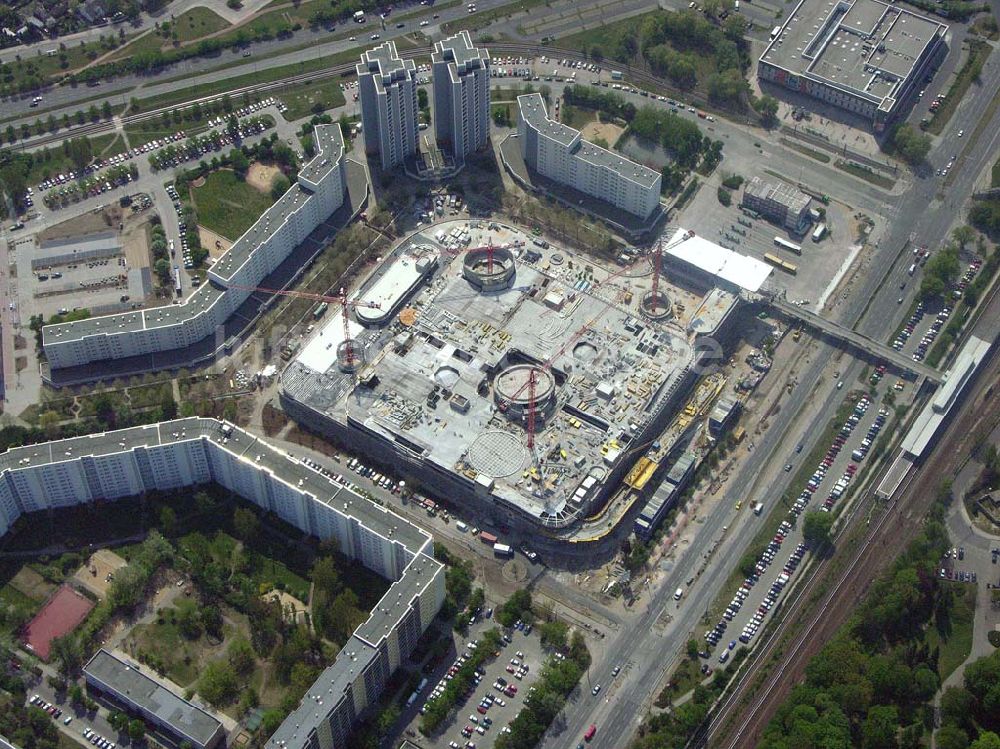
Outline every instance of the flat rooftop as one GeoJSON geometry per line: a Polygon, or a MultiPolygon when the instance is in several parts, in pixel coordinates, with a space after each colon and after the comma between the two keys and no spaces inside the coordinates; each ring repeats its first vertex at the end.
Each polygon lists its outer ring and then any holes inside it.
{"type": "Polygon", "coordinates": [[[397,81],[413,78],[416,72],[415,63],[409,59],[404,60],[399,57],[394,41],[388,40],[377,46],[362,53],[361,63],[357,64],[356,71],[359,76],[368,73],[374,74],[376,90],[383,93],[386,87],[397,81]]]}
{"type": "Polygon", "coordinates": [[[664,238],[664,253],[716,277],[727,284],[733,285],[752,293],[758,292],[772,273],[772,267],[767,263],[722,247],[709,240],[691,232],[687,239],[682,239],[689,231],[679,227],[669,238],[664,238]]]}
{"type": "MultiPolygon", "coordinates": [[[[446,222],[410,238],[384,261],[383,268],[415,246],[439,244],[432,234],[459,225],[474,225],[467,246],[481,246],[491,237],[496,246],[511,249],[516,267],[512,289],[481,293],[463,275],[462,256],[441,243],[442,264],[406,302],[413,313],[408,325],[395,319],[387,328],[366,330],[356,336],[369,364],[360,371],[360,385],[339,370],[334,353],[340,321],[334,315],[281,375],[286,395],[341,423],[353,423],[391,443],[402,445],[442,471],[461,474],[471,482],[489,484],[494,495],[538,519],[574,514],[587,500],[578,490],[585,484],[596,488],[636,447],[629,444],[663,409],[693,361],[689,333],[673,319],[653,324],[622,303],[631,287],[619,268],[606,268],[589,257],[576,256],[559,247],[537,248],[526,234],[509,226],[488,231],[485,222],[446,222]],[[526,398],[517,384],[527,379],[515,368],[533,364],[538,367],[535,451],[539,468],[535,473],[523,420],[506,411],[505,396],[512,404],[526,398]]],[[[378,270],[367,283],[378,284],[378,270]]]]}
{"type": "Polygon", "coordinates": [[[566,146],[577,145],[574,155],[584,161],[617,173],[634,182],[648,188],[655,184],[661,175],[655,171],[609,150],[582,139],[579,131],[562,123],[551,120],[548,116],[541,93],[520,95],[517,100],[523,117],[534,129],[566,146]]]}
{"type": "Polygon", "coordinates": [[[790,73],[815,79],[878,103],[894,96],[927,48],[947,32],[947,25],[897,5],[892,5],[876,0],[801,0],[782,27],[778,36],[768,44],[760,60],[786,70],[790,73]]]}
{"type": "Polygon", "coordinates": [[[810,204],[811,197],[800,190],[784,182],[769,182],[762,179],[758,176],[754,176],[744,185],[744,192],[759,199],[774,201],[786,207],[790,213],[799,214],[810,204]]]}
{"type": "MultiPolygon", "coordinates": [[[[247,230],[210,268],[212,273],[228,280],[250,257],[255,251],[275,233],[294,212],[302,208],[313,192],[301,185],[302,179],[316,183],[338,165],[344,154],[344,144],[339,125],[329,125],[316,127],[317,154],[301,169],[300,179],[247,230]]],[[[131,312],[94,317],[79,321],[43,326],[43,344],[79,339],[101,333],[109,334],[125,333],[180,324],[195,318],[216,303],[227,291],[206,282],[180,303],[131,312]]]]}
{"type": "Polygon", "coordinates": [[[169,726],[177,733],[187,737],[202,745],[209,744],[221,727],[221,723],[207,712],[180,697],[143,673],[138,666],[123,661],[105,649],[100,649],[84,667],[85,676],[95,679],[155,716],[164,724],[169,726]]]}
{"type": "Polygon", "coordinates": [[[238,428],[228,425],[227,433],[222,432],[223,423],[215,419],[193,417],[14,448],[0,454],[0,471],[76,460],[85,456],[97,457],[192,440],[207,439],[224,446],[227,450],[268,471],[287,484],[313,495],[316,499],[358,519],[361,524],[382,536],[393,539],[415,554],[424,546],[429,536],[418,528],[382,506],[361,497],[295,458],[277,450],[269,444],[238,428]]]}
{"type": "Polygon", "coordinates": [[[472,70],[488,68],[489,62],[489,54],[487,50],[474,47],[468,30],[462,30],[458,34],[435,43],[435,50],[432,54],[432,63],[447,62],[454,63],[459,75],[472,70]]]}

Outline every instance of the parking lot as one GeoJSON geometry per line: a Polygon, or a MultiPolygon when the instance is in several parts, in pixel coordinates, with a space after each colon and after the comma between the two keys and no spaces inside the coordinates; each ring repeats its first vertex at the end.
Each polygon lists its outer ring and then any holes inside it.
{"type": "MultiPolygon", "coordinates": [[[[810,476],[804,489],[789,510],[789,518],[783,520],[756,562],[754,573],[745,579],[716,625],[704,633],[704,640],[709,647],[700,653],[705,662],[702,667],[703,675],[726,664],[739,644],[750,645],[763,626],[767,616],[793,578],[808,549],[803,539],[801,523],[791,523],[807,510],[833,511],[849,489],[861,464],[865,460],[889,419],[890,409],[879,405],[866,394],[861,394],[810,476]]],[[[801,453],[797,449],[785,467],[786,471],[801,470],[801,453]]],[[[870,383],[877,387],[886,372],[878,369],[871,375],[870,383]]],[[[763,514],[768,509],[761,506],[754,508],[754,513],[763,514]]]]}
{"type": "MultiPolygon", "coordinates": [[[[509,731],[508,727],[522,708],[524,700],[532,691],[546,657],[537,633],[530,625],[523,625],[505,633],[505,642],[496,657],[488,657],[481,667],[474,686],[464,699],[460,698],[454,717],[445,723],[435,737],[421,737],[421,745],[441,748],[490,749],[500,734],[509,731]]],[[[430,681],[433,685],[429,692],[421,694],[417,703],[421,707],[440,693],[478,645],[479,635],[497,625],[490,616],[473,625],[465,639],[456,634],[456,649],[458,656],[436,671],[430,681]]],[[[421,714],[416,710],[408,729],[415,733],[419,727],[421,714]]]]}

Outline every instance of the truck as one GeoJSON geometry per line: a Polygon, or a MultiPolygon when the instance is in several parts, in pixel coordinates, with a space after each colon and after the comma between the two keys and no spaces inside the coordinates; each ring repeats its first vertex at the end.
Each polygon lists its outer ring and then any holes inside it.
{"type": "Polygon", "coordinates": [[[327,302],[323,302],[314,310],[313,315],[314,319],[318,320],[323,317],[327,310],[329,306],[327,302]]]}
{"type": "Polygon", "coordinates": [[[770,39],[772,40],[776,39],[779,34],[781,30],[781,25],[775,26],[772,30],[770,34],[770,39]]]}
{"type": "Polygon", "coordinates": [[[816,227],[812,233],[812,241],[816,243],[820,242],[826,234],[827,228],[826,224],[821,222],[816,227]]]}
{"type": "Polygon", "coordinates": [[[611,76],[612,80],[623,80],[623,75],[622,71],[616,70],[611,70],[611,76]]]}
{"type": "Polygon", "coordinates": [[[505,558],[509,558],[513,556],[513,550],[511,546],[499,543],[495,543],[493,548],[495,557],[505,558]]]}
{"type": "Polygon", "coordinates": [[[755,515],[760,516],[764,507],[763,503],[758,501],[753,505],[753,511],[755,515]]]}
{"type": "Polygon", "coordinates": [[[353,20],[357,23],[364,23],[366,20],[366,16],[364,11],[358,10],[360,11],[355,12],[353,16],[353,20]]]}
{"type": "Polygon", "coordinates": [[[493,534],[485,531],[482,531],[479,535],[480,540],[485,544],[491,545],[495,545],[499,539],[493,534]]]}

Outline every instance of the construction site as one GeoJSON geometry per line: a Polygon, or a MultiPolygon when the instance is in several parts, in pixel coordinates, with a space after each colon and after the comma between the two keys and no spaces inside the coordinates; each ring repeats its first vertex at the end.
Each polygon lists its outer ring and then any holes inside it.
{"type": "MultiPolygon", "coordinates": [[[[726,278],[750,259],[712,245],[717,254],[702,268],[705,255],[684,246],[711,244],[682,229],[669,230],[651,252],[629,252],[610,265],[554,246],[519,228],[487,222],[453,221],[406,237],[355,291],[338,301],[340,313],[317,325],[282,375],[281,399],[286,412],[307,427],[386,465],[428,491],[504,522],[570,532],[601,509],[626,477],[635,486],[635,465],[652,448],[657,460],[643,462],[643,484],[675,447],[660,442],[665,429],[675,424],[705,366],[718,362],[738,322],[737,310],[749,292],[726,278]]],[[[770,271],[756,267],[755,293],[770,271]]]]}

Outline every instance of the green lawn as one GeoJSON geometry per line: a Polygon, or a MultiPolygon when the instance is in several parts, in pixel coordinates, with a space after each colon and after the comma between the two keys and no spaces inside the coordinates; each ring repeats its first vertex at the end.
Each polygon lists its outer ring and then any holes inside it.
{"type": "Polygon", "coordinates": [[[929,649],[939,648],[938,672],[942,683],[960,665],[967,659],[971,651],[975,610],[976,592],[975,586],[966,584],[943,581],[944,589],[951,589],[955,597],[950,621],[944,625],[929,627],[926,633],[926,642],[929,649]]]}
{"type": "MultiPolygon", "coordinates": [[[[33,185],[53,175],[70,171],[74,168],[69,158],[65,156],[61,148],[57,146],[48,150],[49,158],[44,160],[40,159],[34,162],[28,176],[28,183],[33,185]]],[[[114,133],[91,137],[92,150],[95,157],[103,152],[105,148],[109,147],[118,136],[114,133]]],[[[42,153],[36,150],[35,155],[42,153]]],[[[108,156],[115,151],[109,151],[108,156]]]]}
{"type": "Polygon", "coordinates": [[[286,121],[292,121],[311,116],[314,112],[314,106],[320,104],[323,110],[327,110],[342,106],[346,102],[344,93],[340,88],[340,79],[331,79],[324,81],[308,82],[282,89],[279,96],[288,108],[283,114],[286,121]]]}
{"type": "Polygon", "coordinates": [[[992,168],[991,177],[991,187],[993,188],[1000,187],[1000,160],[999,158],[992,168]]]}
{"type": "Polygon", "coordinates": [[[192,189],[192,196],[196,206],[200,224],[224,237],[234,241],[256,222],[266,209],[273,204],[269,194],[260,192],[238,178],[236,174],[229,170],[219,170],[208,175],[203,186],[192,189]]]}
{"type": "Polygon", "coordinates": [[[564,104],[561,109],[561,121],[571,127],[580,130],[586,125],[598,119],[596,111],[591,109],[576,107],[569,104],[564,104]]]}
{"type": "Polygon", "coordinates": [[[836,167],[843,171],[877,186],[884,189],[889,190],[893,188],[896,182],[892,179],[881,174],[873,170],[839,159],[835,163],[836,167]]]}
{"type": "Polygon", "coordinates": [[[165,32],[162,23],[160,29],[139,37],[112,55],[109,60],[123,59],[137,54],[161,50],[166,47],[196,40],[227,28],[230,24],[215,12],[206,7],[196,7],[187,11],[170,23],[165,32]]]}
{"type": "Polygon", "coordinates": [[[786,146],[800,153],[823,163],[830,163],[831,157],[827,154],[786,138],[781,138],[781,143],[786,146]]]}
{"type": "MultiPolygon", "coordinates": [[[[520,0],[520,1],[475,13],[463,18],[443,24],[442,30],[450,35],[457,33],[462,30],[474,31],[483,29],[490,24],[496,21],[508,18],[518,13],[531,11],[533,9],[547,4],[548,0],[520,0]]],[[[448,3],[440,7],[449,7],[455,3],[448,3]]]]}

